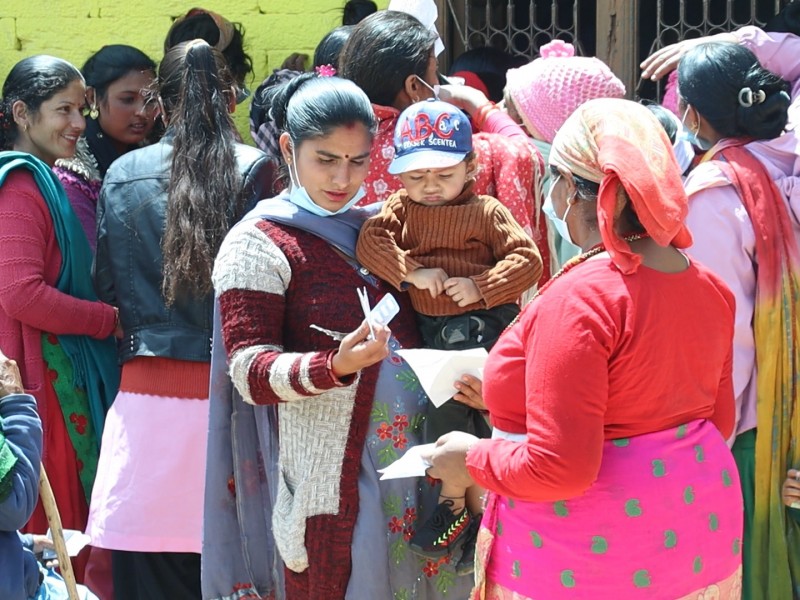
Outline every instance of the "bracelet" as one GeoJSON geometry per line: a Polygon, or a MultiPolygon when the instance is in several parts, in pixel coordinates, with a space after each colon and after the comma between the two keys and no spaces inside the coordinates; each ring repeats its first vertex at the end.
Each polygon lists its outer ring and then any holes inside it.
{"type": "Polygon", "coordinates": [[[494,102],[488,102],[477,109],[473,118],[473,123],[477,129],[482,129],[489,115],[494,111],[499,110],[494,102]]]}

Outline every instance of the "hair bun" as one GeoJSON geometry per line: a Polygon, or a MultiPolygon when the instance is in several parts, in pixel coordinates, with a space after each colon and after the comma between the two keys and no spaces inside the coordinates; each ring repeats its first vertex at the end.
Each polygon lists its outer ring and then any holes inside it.
{"type": "Polygon", "coordinates": [[[539,51],[540,58],[566,58],[575,56],[575,49],[573,45],[562,40],[556,39],[542,46],[539,51]]]}

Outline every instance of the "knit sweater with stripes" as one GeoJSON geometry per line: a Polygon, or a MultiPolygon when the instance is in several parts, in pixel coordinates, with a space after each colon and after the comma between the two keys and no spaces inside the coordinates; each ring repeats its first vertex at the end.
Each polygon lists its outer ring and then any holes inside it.
{"type": "Polygon", "coordinates": [[[472,183],[468,183],[457,198],[447,204],[433,206],[412,201],[404,189],[393,194],[384,204],[380,213],[366,222],[361,231],[357,248],[358,260],[374,273],[400,290],[407,289],[416,312],[431,316],[447,316],[517,302],[521,294],[536,284],[542,273],[542,260],[535,244],[514,219],[510,212],[495,197],[474,195],[472,183]],[[428,291],[410,287],[404,281],[409,272],[420,268],[441,268],[451,277],[472,278],[480,293],[482,300],[462,308],[445,293],[433,298],[428,291]]]}
{"type": "MultiPolygon", "coordinates": [[[[380,365],[369,367],[341,382],[333,378],[327,365],[340,343],[320,329],[345,334],[357,328],[363,319],[356,289],[366,285],[372,306],[392,288],[373,278],[370,284],[324,240],[305,231],[259,219],[246,219],[235,226],[225,239],[215,264],[214,285],[219,301],[224,346],[228,355],[231,379],[245,401],[257,405],[278,404],[281,474],[273,517],[273,531],[278,549],[286,567],[286,598],[343,600],[351,572],[350,547],[358,511],[358,477],[380,365]]],[[[404,348],[420,344],[409,304],[400,297],[401,312],[392,322],[392,333],[404,348]]]]}

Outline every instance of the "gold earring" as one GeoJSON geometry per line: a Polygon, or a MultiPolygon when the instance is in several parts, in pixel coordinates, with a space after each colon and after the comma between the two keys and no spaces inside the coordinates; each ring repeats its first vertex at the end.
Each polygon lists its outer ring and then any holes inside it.
{"type": "Polygon", "coordinates": [[[97,119],[99,115],[99,111],[96,105],[96,104],[93,103],[89,111],[89,115],[88,115],[91,119],[95,120],[97,119]]]}

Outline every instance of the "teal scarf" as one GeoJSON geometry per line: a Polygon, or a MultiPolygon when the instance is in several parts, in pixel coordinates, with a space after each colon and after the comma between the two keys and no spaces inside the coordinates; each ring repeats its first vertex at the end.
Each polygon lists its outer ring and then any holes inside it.
{"type": "MultiPolygon", "coordinates": [[[[92,254],[84,232],[57,177],[44,162],[27,153],[8,151],[0,153],[0,186],[12,169],[25,168],[31,172],[49,210],[53,222],[56,238],[62,257],[62,262],[56,286],[59,291],[74,297],[90,301],[98,301],[93,287],[90,269],[92,254]]],[[[101,340],[96,340],[86,335],[58,335],[59,342],[73,365],[75,387],[85,388],[89,401],[90,412],[99,445],[106,413],[114,399],[119,385],[119,369],[116,357],[116,344],[112,337],[101,340]]]]}

